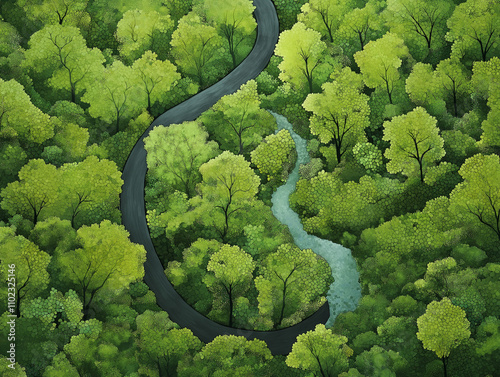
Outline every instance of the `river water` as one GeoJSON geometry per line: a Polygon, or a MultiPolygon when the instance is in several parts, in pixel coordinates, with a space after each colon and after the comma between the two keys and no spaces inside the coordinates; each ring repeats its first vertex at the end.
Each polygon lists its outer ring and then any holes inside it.
{"type": "Polygon", "coordinates": [[[307,141],[302,138],[294,132],[292,126],[285,117],[270,111],[277,121],[278,127],[277,132],[282,129],[288,129],[295,143],[298,156],[296,164],[289,176],[286,183],[279,187],[272,196],[272,211],[275,217],[282,223],[288,226],[296,245],[302,249],[310,249],[322,257],[329,263],[335,280],[330,287],[327,295],[330,311],[330,316],[326,326],[331,327],[339,313],[352,311],[356,308],[361,295],[361,291],[356,263],[350,250],[339,244],[310,235],[304,231],[300,218],[289,206],[289,196],[294,190],[299,178],[299,165],[309,162],[309,155],[307,149],[307,141]]]}

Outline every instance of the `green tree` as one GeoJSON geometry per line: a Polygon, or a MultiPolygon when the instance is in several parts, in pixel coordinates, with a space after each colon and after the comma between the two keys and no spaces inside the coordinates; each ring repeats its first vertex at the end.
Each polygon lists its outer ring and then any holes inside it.
{"type": "Polygon", "coordinates": [[[251,162],[259,168],[260,173],[266,175],[268,180],[275,180],[281,182],[286,180],[286,166],[291,167],[291,162],[290,160],[295,150],[295,144],[288,130],[280,130],[277,134],[273,134],[266,137],[264,141],[254,150],[251,153],[251,162]]]}
{"type": "Polygon", "coordinates": [[[8,184],[1,192],[2,200],[1,205],[4,210],[8,211],[11,215],[18,214],[22,215],[24,218],[29,219],[36,225],[42,211],[43,210],[52,206],[58,200],[58,191],[60,184],[59,180],[60,175],[55,166],[46,163],[40,159],[30,160],[19,172],[19,180],[8,184]]]}
{"type": "Polygon", "coordinates": [[[76,96],[93,85],[95,78],[103,69],[102,64],[105,60],[101,51],[96,48],[91,49],[87,48],[86,43],[78,28],[70,26],[63,26],[55,24],[46,26],[32,35],[29,42],[30,47],[25,53],[25,59],[22,64],[26,69],[38,72],[42,72],[48,69],[53,73],[47,82],[54,89],[65,90],[70,93],[71,102],[76,102],[76,96]]]}
{"type": "Polygon", "coordinates": [[[6,57],[18,49],[21,41],[21,38],[15,27],[8,23],[9,22],[0,21],[0,56],[4,56],[6,57]]]}
{"type": "MultiPolygon", "coordinates": [[[[312,135],[318,135],[321,142],[325,144],[333,144],[336,151],[337,162],[340,163],[343,155],[349,150],[359,141],[365,141],[364,129],[369,126],[369,115],[370,109],[368,103],[368,96],[359,92],[359,88],[352,84],[349,85],[340,79],[331,83],[326,83],[322,85],[323,92],[318,94],[309,94],[303,104],[304,109],[313,113],[310,122],[310,127],[312,135]]],[[[351,72],[349,68],[345,68],[342,74],[347,76],[351,72]]]]}
{"type": "Polygon", "coordinates": [[[62,274],[73,283],[84,304],[84,319],[88,318],[90,306],[96,295],[101,291],[111,290],[119,291],[127,287],[129,283],[141,279],[144,274],[143,264],[147,255],[143,246],[131,243],[129,239],[129,234],[122,226],[114,224],[107,220],[103,220],[100,224],[94,224],[90,226],[82,226],[77,232],[77,240],[81,247],[58,256],[58,263],[62,268],[62,274]]]}
{"type": "Polygon", "coordinates": [[[138,347],[141,352],[138,357],[141,366],[139,372],[149,375],[155,373],[160,376],[164,375],[167,376],[174,375],[179,361],[182,357],[192,356],[202,348],[202,344],[200,340],[192,334],[191,330],[185,328],[180,329],[178,325],[172,322],[169,318],[167,313],[163,311],[157,312],[146,310],[143,314],[139,315],[135,320],[137,324],[136,341],[138,347]]]}
{"type": "Polygon", "coordinates": [[[232,328],[233,320],[233,309],[235,299],[243,294],[248,289],[253,277],[252,273],[256,267],[251,255],[242,250],[237,246],[223,245],[220,250],[212,255],[207,266],[207,271],[214,273],[206,275],[203,280],[209,289],[218,292],[218,285],[222,286],[223,290],[227,295],[229,307],[228,313],[228,325],[232,328]]]}
{"type": "Polygon", "coordinates": [[[295,87],[300,90],[304,90],[309,93],[313,93],[314,85],[320,78],[316,77],[316,73],[324,69],[328,64],[327,60],[328,54],[326,44],[321,39],[321,34],[315,30],[307,28],[302,22],[297,22],[292,28],[281,33],[275,49],[275,54],[283,58],[279,66],[280,71],[279,78],[285,82],[289,82],[295,87]]]}
{"type": "Polygon", "coordinates": [[[481,139],[480,144],[485,146],[500,147],[500,131],[498,126],[498,122],[500,118],[500,90],[497,84],[500,77],[500,58],[494,57],[487,62],[475,62],[473,68],[472,84],[476,92],[482,97],[487,99],[487,104],[490,108],[487,119],[483,121],[481,127],[483,131],[481,135],[481,139]]]}
{"type": "Polygon", "coordinates": [[[452,47],[452,54],[460,54],[456,57],[460,58],[467,53],[472,53],[474,57],[478,56],[482,61],[486,61],[488,54],[498,52],[499,25],[497,21],[500,14],[500,4],[494,0],[467,0],[456,7],[452,15],[447,22],[449,31],[446,35],[447,40],[454,43],[452,47]],[[475,52],[479,50],[479,55],[475,52]]]}
{"type": "Polygon", "coordinates": [[[168,14],[161,14],[155,10],[148,11],[139,9],[133,9],[124,13],[122,19],[117,23],[116,37],[119,43],[118,49],[121,56],[129,62],[133,62],[149,50],[152,55],[151,50],[155,43],[155,39],[158,33],[170,33],[174,26],[174,23],[168,14]]]}
{"type": "Polygon", "coordinates": [[[355,60],[361,71],[366,85],[371,88],[378,88],[385,87],[389,98],[389,101],[392,105],[392,93],[396,84],[399,79],[399,72],[398,70],[402,63],[402,59],[409,56],[408,48],[405,46],[404,41],[395,34],[388,32],[383,37],[368,43],[362,51],[358,51],[354,56],[355,60]]]}
{"type": "Polygon", "coordinates": [[[385,17],[390,28],[391,32],[395,33],[403,37],[410,36],[424,43],[428,54],[432,50],[444,47],[444,36],[446,32],[446,21],[454,10],[454,4],[448,0],[433,1],[427,0],[418,0],[414,1],[406,0],[399,1],[393,0],[389,0],[387,4],[387,8],[385,12],[385,17]]]}
{"type": "Polygon", "coordinates": [[[161,98],[177,83],[181,76],[177,71],[177,67],[167,60],[165,61],[157,60],[157,54],[147,50],[140,59],[135,60],[132,66],[134,74],[135,74],[139,82],[138,84],[147,98],[147,111],[151,114],[151,107],[156,101],[161,102],[161,98]]]}
{"type": "MultiPolygon", "coordinates": [[[[37,297],[46,288],[49,282],[49,274],[46,269],[51,260],[51,256],[39,249],[38,246],[19,235],[15,236],[15,229],[8,227],[0,227],[0,245],[2,252],[2,258],[0,264],[0,275],[2,282],[10,281],[8,278],[9,265],[15,265],[15,311],[9,312],[20,317],[21,302],[25,299],[37,297]]],[[[6,287],[2,290],[6,292],[6,287]]]]}
{"type": "Polygon", "coordinates": [[[380,377],[395,377],[397,376],[396,372],[400,372],[404,367],[407,361],[399,355],[399,353],[392,350],[386,350],[380,346],[374,345],[369,351],[365,351],[356,357],[356,369],[367,376],[380,377]]]}
{"type": "Polygon", "coordinates": [[[465,317],[465,313],[460,307],[453,305],[449,299],[445,297],[440,302],[434,301],[429,304],[425,313],[417,319],[418,330],[417,335],[418,339],[422,341],[424,348],[434,352],[442,360],[444,371],[444,376],[447,377],[447,361],[452,349],[456,348],[459,344],[469,338],[471,334],[469,327],[470,323],[465,317]]]}
{"type": "Polygon", "coordinates": [[[106,218],[112,218],[116,216],[115,212],[119,205],[119,196],[123,182],[121,178],[121,174],[114,162],[107,160],[100,160],[95,156],[89,156],[83,162],[76,164],[66,164],[60,169],[61,173],[61,192],[59,200],[59,204],[63,206],[64,210],[59,217],[69,219],[72,226],[78,228],[83,224],[89,225],[95,222],[99,222],[106,218]],[[77,222],[77,215],[82,219],[77,222]]]}
{"type": "Polygon", "coordinates": [[[454,113],[456,118],[458,115],[458,101],[460,97],[465,97],[471,95],[470,84],[470,77],[464,66],[458,61],[450,59],[446,59],[437,64],[435,75],[438,82],[442,87],[445,94],[452,98],[454,113]]]}
{"type": "Polygon", "coordinates": [[[133,69],[124,65],[121,61],[116,61],[109,67],[107,67],[98,80],[99,85],[90,86],[82,98],[82,101],[89,104],[89,114],[95,118],[99,117],[106,122],[110,123],[114,122],[116,126],[116,132],[120,132],[120,120],[125,117],[131,118],[140,114],[145,107],[142,100],[141,88],[134,84],[133,75],[133,69]]]}
{"type": "Polygon", "coordinates": [[[242,42],[249,39],[256,27],[256,22],[252,14],[255,8],[250,0],[208,0],[204,2],[205,13],[208,19],[212,21],[218,26],[219,32],[224,38],[228,45],[228,50],[231,56],[233,68],[235,68],[241,59],[238,54],[238,50],[242,42]]]}
{"type": "Polygon", "coordinates": [[[415,164],[413,160],[417,163],[420,171],[420,178],[423,183],[424,179],[424,171],[427,166],[433,162],[438,161],[446,154],[443,147],[444,141],[439,134],[439,130],[437,126],[437,120],[431,116],[422,107],[417,107],[412,111],[404,115],[398,116],[389,121],[384,122],[384,133],[383,140],[389,141],[391,145],[385,152],[385,156],[390,160],[386,167],[389,172],[394,174],[400,172],[408,176],[414,175],[415,169],[415,164]]]}
{"type": "Polygon", "coordinates": [[[343,16],[349,12],[354,7],[350,0],[310,0],[301,7],[301,12],[297,17],[298,22],[302,22],[305,26],[321,33],[323,37],[327,38],[333,43],[335,33],[342,21],[343,16]]]}
{"type": "Polygon", "coordinates": [[[354,353],[346,344],[348,339],[344,336],[334,334],[331,329],[326,329],[323,324],[317,324],[314,331],[308,331],[307,333],[299,335],[296,342],[292,345],[292,352],[286,357],[286,364],[290,367],[297,368],[319,374],[323,377],[333,377],[348,370],[348,358],[354,353]]]}
{"type": "Polygon", "coordinates": [[[44,372],[43,377],[80,377],[78,370],[71,364],[63,352],[59,352],[53,359],[50,365],[47,366],[44,372]]]}
{"type": "Polygon", "coordinates": [[[151,173],[177,190],[184,192],[189,196],[195,195],[195,185],[201,181],[201,175],[198,171],[201,165],[205,163],[217,155],[219,151],[217,143],[213,141],[208,141],[208,135],[203,126],[195,121],[178,124],[174,124],[167,127],[160,126],[154,128],[144,140],[147,157],[148,168],[151,173]]]}
{"type": "Polygon", "coordinates": [[[266,111],[260,107],[261,102],[257,90],[257,83],[253,80],[251,80],[241,86],[240,89],[233,94],[224,96],[213,106],[211,110],[202,115],[201,120],[213,138],[219,142],[222,150],[228,150],[236,154],[240,154],[248,153],[250,148],[253,148],[261,142],[263,136],[272,132],[276,128],[274,118],[266,111]]]}
{"type": "Polygon", "coordinates": [[[216,337],[212,342],[205,345],[201,351],[195,355],[192,361],[187,359],[179,365],[178,373],[179,377],[188,377],[196,375],[205,377],[212,376],[228,377],[233,376],[259,376],[268,361],[270,361],[273,357],[265,342],[259,339],[249,340],[242,336],[226,335],[216,337]]]}
{"type": "Polygon", "coordinates": [[[285,319],[299,311],[307,315],[311,308],[311,303],[315,304],[312,309],[318,309],[326,300],[324,296],[333,282],[330,268],[327,262],[320,258],[310,249],[302,250],[291,244],[284,244],[279,246],[277,252],[273,253],[266,257],[259,269],[262,274],[255,279],[255,284],[259,293],[258,297],[260,314],[265,317],[271,327],[275,329],[283,326],[285,319]]]}
{"type": "Polygon", "coordinates": [[[54,136],[54,123],[51,122],[49,116],[33,105],[30,98],[24,90],[23,86],[13,79],[6,82],[0,78],[0,137],[5,140],[18,138],[21,143],[25,144],[32,142],[40,144],[54,136]],[[25,121],[29,118],[29,122],[25,121]]]}
{"type": "Polygon", "coordinates": [[[485,156],[481,154],[477,154],[472,157],[468,158],[459,170],[464,182],[458,184],[455,189],[451,192],[450,197],[452,209],[461,214],[469,216],[471,220],[478,221],[483,225],[492,230],[500,240],[500,167],[499,156],[494,154],[485,156]]]}
{"type": "Polygon", "coordinates": [[[75,26],[81,28],[87,26],[90,21],[90,17],[86,10],[89,0],[46,0],[41,2],[34,0],[17,0],[17,4],[25,11],[28,18],[35,21],[41,21],[44,25],[51,24],[57,24],[67,26],[75,26]]]}
{"type": "Polygon", "coordinates": [[[383,25],[382,18],[379,14],[382,4],[372,0],[367,2],[363,8],[355,8],[349,11],[346,15],[342,17],[341,23],[337,32],[339,36],[346,39],[359,41],[359,47],[357,50],[362,50],[372,34],[382,29],[383,25]]]}
{"type": "Polygon", "coordinates": [[[257,177],[244,157],[240,155],[235,155],[226,151],[203,165],[198,169],[202,175],[203,180],[198,186],[204,201],[208,201],[215,211],[214,216],[210,216],[213,223],[223,242],[224,242],[228,234],[230,226],[230,218],[235,212],[241,210],[255,198],[261,180],[257,177]]]}
{"type": "Polygon", "coordinates": [[[223,41],[222,37],[218,35],[217,30],[213,27],[202,23],[200,17],[191,13],[182,18],[172,36],[171,44],[172,48],[172,54],[178,67],[180,67],[185,74],[192,76],[196,79],[200,87],[203,87],[207,78],[207,71],[213,68],[216,56],[222,52],[220,51],[223,41]]]}

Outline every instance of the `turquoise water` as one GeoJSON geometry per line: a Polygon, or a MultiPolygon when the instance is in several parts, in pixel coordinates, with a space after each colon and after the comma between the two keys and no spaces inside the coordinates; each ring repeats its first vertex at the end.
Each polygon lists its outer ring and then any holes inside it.
{"type": "Polygon", "coordinates": [[[278,188],[272,196],[272,211],[275,217],[282,223],[288,226],[296,245],[302,249],[311,249],[317,254],[323,257],[329,264],[332,270],[332,275],[335,280],[330,287],[327,296],[330,309],[330,317],[326,325],[331,327],[339,313],[355,310],[361,295],[361,291],[356,263],[349,250],[341,245],[316,237],[305,232],[299,217],[289,206],[289,196],[294,190],[299,178],[299,165],[309,162],[309,155],[307,151],[307,142],[294,132],[292,126],[284,116],[270,112],[277,119],[278,130],[287,129],[290,133],[295,143],[298,156],[297,162],[286,183],[278,188]]]}

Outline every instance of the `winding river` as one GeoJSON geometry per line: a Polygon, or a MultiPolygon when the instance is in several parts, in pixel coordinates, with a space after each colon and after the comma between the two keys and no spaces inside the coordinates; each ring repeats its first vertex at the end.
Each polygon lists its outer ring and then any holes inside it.
{"type": "Polygon", "coordinates": [[[282,223],[288,226],[296,245],[302,249],[308,248],[325,259],[329,264],[332,270],[332,275],[335,280],[330,287],[327,297],[329,305],[330,316],[326,325],[331,327],[339,313],[354,310],[361,296],[361,288],[359,282],[359,274],[357,270],[356,263],[349,249],[345,248],[341,245],[316,237],[305,232],[299,217],[289,206],[289,196],[294,190],[299,178],[299,165],[309,162],[309,155],[307,149],[307,142],[293,131],[292,125],[282,116],[270,111],[277,121],[278,130],[285,129],[289,131],[295,143],[298,157],[296,164],[289,176],[286,183],[279,187],[272,196],[272,211],[275,217],[282,223]]]}

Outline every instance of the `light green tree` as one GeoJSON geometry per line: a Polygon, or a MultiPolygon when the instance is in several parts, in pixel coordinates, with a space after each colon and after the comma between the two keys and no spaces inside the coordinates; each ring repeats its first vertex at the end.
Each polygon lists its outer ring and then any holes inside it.
{"type": "Polygon", "coordinates": [[[40,217],[41,213],[44,209],[48,210],[58,199],[58,192],[60,184],[60,174],[55,166],[46,163],[40,159],[30,160],[19,172],[19,180],[9,183],[1,192],[2,202],[1,207],[12,215],[19,214],[25,218],[31,220],[35,226],[40,217]]]}
{"type": "Polygon", "coordinates": [[[189,196],[195,195],[195,185],[201,181],[201,175],[198,170],[200,166],[214,157],[220,152],[217,143],[213,141],[208,141],[208,134],[203,127],[195,121],[178,124],[174,124],[167,127],[159,126],[154,128],[144,140],[147,157],[148,168],[151,173],[174,188],[185,193],[189,196]]]}
{"type": "MultiPolygon", "coordinates": [[[[0,227],[0,247],[2,251],[2,258],[0,264],[0,276],[3,282],[11,281],[8,275],[10,269],[9,265],[15,265],[15,307],[13,311],[9,310],[10,314],[14,314],[19,318],[21,314],[20,310],[23,300],[36,297],[46,288],[49,282],[49,275],[47,269],[52,257],[45,252],[40,250],[35,244],[20,235],[16,236],[14,228],[6,227],[0,227]]],[[[6,294],[6,287],[2,290],[6,294]]]]}
{"type": "Polygon", "coordinates": [[[30,142],[40,144],[54,136],[54,123],[50,122],[50,117],[32,104],[31,100],[24,90],[23,86],[13,79],[5,81],[0,78],[0,135],[5,139],[13,139],[18,138],[20,142],[24,144],[30,142]]]}
{"type": "Polygon", "coordinates": [[[128,284],[142,278],[144,274],[143,264],[146,258],[146,252],[143,246],[130,242],[128,233],[123,226],[112,224],[108,219],[98,224],[94,224],[90,226],[82,226],[77,232],[77,240],[82,247],[57,256],[57,263],[61,268],[63,275],[73,283],[76,290],[80,295],[84,308],[84,319],[88,319],[90,307],[96,295],[102,291],[111,290],[117,292],[126,288],[128,284]]]}
{"type": "Polygon", "coordinates": [[[343,16],[349,12],[353,7],[351,0],[310,0],[301,7],[301,12],[297,17],[298,22],[302,22],[308,27],[321,33],[324,38],[328,38],[330,42],[334,42],[334,36],[342,20],[343,16]]]}
{"type": "Polygon", "coordinates": [[[321,34],[313,29],[308,28],[301,22],[297,22],[292,29],[283,31],[280,35],[278,42],[275,49],[275,54],[283,58],[279,66],[280,71],[279,78],[285,82],[289,82],[295,87],[300,90],[304,90],[309,93],[313,92],[314,84],[317,84],[318,79],[316,73],[325,68],[324,66],[328,64],[328,55],[326,43],[321,40],[321,34]]]}
{"type": "Polygon", "coordinates": [[[441,86],[445,95],[452,98],[454,113],[456,118],[458,115],[458,103],[459,99],[471,95],[470,77],[464,66],[459,61],[451,59],[446,59],[439,62],[436,68],[435,74],[437,81],[441,86]]]}
{"type": "Polygon", "coordinates": [[[498,126],[498,122],[500,118],[500,89],[497,83],[500,78],[500,58],[494,57],[486,62],[475,62],[473,68],[472,85],[477,93],[484,98],[487,98],[487,103],[490,108],[487,119],[483,121],[481,127],[483,131],[481,135],[480,145],[496,147],[500,147],[500,130],[498,126]]]}
{"type": "Polygon", "coordinates": [[[73,163],[63,165],[60,170],[61,176],[61,181],[60,194],[58,200],[58,210],[64,209],[61,212],[55,211],[54,215],[59,214],[59,218],[64,218],[70,220],[72,226],[78,228],[83,224],[89,225],[95,222],[99,222],[106,218],[112,218],[116,216],[116,210],[119,206],[119,196],[123,182],[121,178],[121,174],[114,162],[107,160],[100,160],[95,156],[89,156],[83,161],[77,164],[73,163]],[[77,222],[77,216],[81,220],[77,222]]]}
{"type": "Polygon", "coordinates": [[[248,0],[208,0],[203,3],[206,16],[208,20],[213,21],[218,28],[219,32],[227,42],[229,54],[231,55],[233,68],[235,68],[241,59],[238,53],[239,48],[242,43],[249,39],[256,27],[256,22],[252,14],[255,8],[252,2],[248,0]]]}
{"type": "Polygon", "coordinates": [[[353,353],[352,349],[347,346],[347,338],[333,333],[331,329],[326,329],[323,324],[317,324],[314,331],[308,331],[307,333],[299,335],[296,342],[292,345],[292,352],[286,357],[286,363],[289,367],[296,368],[312,372],[323,377],[332,377],[337,376],[341,373],[347,371],[349,366],[348,359],[353,353]]]}
{"type": "Polygon", "coordinates": [[[180,73],[177,72],[177,68],[168,60],[165,61],[157,60],[157,54],[147,50],[140,59],[135,60],[132,66],[134,76],[135,76],[138,81],[138,86],[142,88],[143,93],[147,98],[147,105],[146,109],[150,114],[152,104],[158,101],[161,101],[162,97],[166,95],[178,81],[181,77],[180,73]]]}
{"type": "Polygon", "coordinates": [[[241,210],[253,201],[260,185],[260,180],[251,169],[250,164],[242,155],[235,155],[226,151],[203,165],[198,169],[202,175],[203,180],[198,187],[204,200],[209,202],[213,209],[210,219],[220,236],[224,243],[229,231],[231,216],[237,211],[241,210]]]}
{"type": "Polygon", "coordinates": [[[395,117],[390,121],[384,122],[384,133],[383,140],[390,141],[390,147],[386,150],[384,155],[390,160],[386,167],[389,172],[394,174],[400,172],[408,176],[414,175],[417,164],[420,172],[420,178],[423,183],[424,179],[424,170],[432,163],[441,159],[446,154],[443,147],[444,141],[439,134],[439,130],[437,126],[437,120],[431,116],[422,107],[418,107],[407,114],[395,117]]]}
{"type": "Polygon", "coordinates": [[[110,123],[114,122],[116,126],[116,132],[120,132],[120,120],[123,118],[132,118],[140,114],[146,106],[144,103],[141,89],[133,79],[133,68],[125,66],[121,61],[115,61],[111,66],[106,68],[99,77],[97,82],[100,84],[91,86],[82,97],[82,101],[89,104],[89,114],[95,118],[100,118],[106,122],[110,123]]]}
{"type": "Polygon", "coordinates": [[[355,8],[350,11],[344,16],[342,16],[341,23],[337,32],[340,37],[352,41],[356,40],[359,44],[359,48],[356,50],[362,50],[369,39],[370,35],[375,32],[380,31],[383,27],[383,20],[379,13],[382,7],[381,3],[373,0],[369,0],[363,8],[355,8]]]}
{"type": "Polygon", "coordinates": [[[389,101],[392,105],[392,93],[397,82],[400,76],[398,70],[402,63],[402,59],[409,56],[408,49],[401,38],[395,34],[388,32],[383,37],[368,43],[362,51],[358,51],[354,56],[354,58],[361,71],[366,85],[371,88],[385,88],[389,97],[389,101]]]}
{"type": "Polygon", "coordinates": [[[360,93],[359,87],[353,83],[346,80],[352,73],[349,68],[344,68],[340,77],[331,83],[326,83],[322,85],[323,92],[318,94],[309,94],[303,104],[304,109],[313,113],[310,122],[310,127],[312,135],[318,135],[321,142],[325,144],[331,144],[335,146],[337,161],[339,164],[343,155],[349,150],[359,141],[365,141],[364,129],[369,126],[369,115],[370,109],[368,103],[368,97],[364,94],[360,93]]]}
{"type": "Polygon", "coordinates": [[[205,345],[201,351],[195,355],[193,359],[187,359],[180,363],[178,371],[179,377],[190,377],[195,375],[224,377],[239,376],[258,376],[262,375],[265,366],[273,357],[265,342],[259,339],[249,340],[242,336],[227,335],[218,336],[211,342],[205,345]]]}
{"type": "Polygon", "coordinates": [[[499,156],[494,154],[485,156],[481,154],[477,154],[472,157],[468,158],[459,170],[464,182],[458,184],[450,194],[451,206],[461,214],[466,214],[476,221],[489,228],[495,233],[500,241],[500,167],[499,156]]]}
{"type": "Polygon", "coordinates": [[[25,11],[28,18],[34,21],[41,21],[44,25],[53,24],[57,24],[67,26],[73,26],[81,28],[88,26],[90,21],[90,17],[86,10],[89,0],[45,0],[41,2],[36,0],[17,0],[17,4],[25,11]]]}
{"type": "Polygon", "coordinates": [[[227,295],[228,309],[228,325],[232,328],[233,320],[233,311],[235,299],[245,293],[248,289],[253,278],[252,274],[256,266],[252,256],[237,246],[223,245],[220,250],[212,255],[207,266],[207,271],[214,273],[208,274],[202,279],[210,290],[216,293],[216,296],[222,296],[218,292],[222,286],[223,295],[227,295]]]}
{"type": "Polygon", "coordinates": [[[500,26],[497,21],[500,16],[500,4],[494,0],[467,0],[456,7],[452,15],[447,22],[449,31],[446,35],[446,40],[453,42],[452,51],[452,58],[455,54],[460,59],[467,53],[472,53],[473,60],[479,60],[486,61],[488,56],[495,55],[499,50],[498,46],[500,26]]]}
{"type": "Polygon", "coordinates": [[[417,45],[421,44],[425,46],[426,52],[444,47],[444,36],[447,30],[446,25],[446,21],[450,16],[454,9],[454,3],[450,0],[441,0],[437,1],[423,0],[405,0],[399,1],[393,0],[389,0],[384,15],[391,32],[395,33],[409,41],[413,40],[417,40],[417,45]]]}
{"type": "Polygon", "coordinates": [[[180,67],[184,73],[195,78],[202,88],[207,80],[207,70],[213,67],[213,63],[217,55],[222,53],[220,52],[224,40],[218,34],[216,28],[203,23],[198,15],[191,13],[182,18],[172,36],[171,44],[172,48],[172,54],[178,67],[180,67]]]}
{"type": "Polygon", "coordinates": [[[429,304],[425,313],[417,319],[418,330],[417,334],[417,338],[421,340],[425,349],[435,352],[438,357],[442,360],[444,371],[444,376],[447,377],[447,361],[451,351],[471,336],[469,328],[470,322],[465,318],[466,314],[460,307],[453,305],[449,299],[445,296],[440,302],[434,301],[429,304]]]}
{"type": "Polygon", "coordinates": [[[303,312],[305,317],[311,310],[317,310],[326,300],[324,296],[333,282],[330,268],[327,262],[320,258],[310,249],[302,250],[291,244],[284,244],[279,246],[277,252],[270,254],[262,263],[258,270],[263,274],[255,279],[255,284],[259,293],[258,297],[260,314],[264,317],[270,328],[276,329],[283,326],[285,319],[299,311],[303,312]]]}
{"type": "Polygon", "coordinates": [[[76,102],[76,96],[80,94],[94,83],[97,75],[103,70],[102,64],[105,60],[101,51],[96,48],[91,49],[87,48],[86,43],[78,28],[70,26],[62,26],[57,24],[46,26],[32,35],[29,42],[30,47],[25,53],[25,59],[22,64],[24,68],[37,72],[42,72],[48,69],[52,71],[52,75],[48,81],[51,88],[68,91],[72,102],[76,102]]]}
{"type": "Polygon", "coordinates": [[[0,56],[4,56],[6,57],[10,55],[10,54],[18,49],[20,44],[21,38],[15,27],[8,23],[0,20],[0,56]]]}
{"type": "Polygon", "coordinates": [[[149,50],[150,51],[155,42],[156,33],[168,33],[173,29],[174,23],[168,14],[162,14],[153,9],[149,11],[138,9],[133,9],[124,13],[122,19],[117,23],[116,37],[119,43],[118,49],[121,56],[129,62],[133,62],[149,50]]]}
{"type": "Polygon", "coordinates": [[[290,160],[292,153],[295,149],[295,144],[290,134],[287,130],[280,130],[277,134],[273,134],[266,137],[264,141],[254,150],[251,153],[251,162],[259,168],[260,173],[266,175],[268,180],[276,180],[279,182],[286,180],[284,168],[288,162],[288,167],[291,167],[290,160]]]}
{"type": "Polygon", "coordinates": [[[197,337],[192,334],[191,330],[184,328],[180,330],[179,326],[170,320],[167,313],[163,311],[157,312],[147,310],[136,318],[137,327],[136,338],[136,343],[141,352],[138,356],[140,367],[140,373],[149,374],[165,375],[167,376],[175,373],[179,359],[189,355],[194,356],[195,352],[199,351],[202,347],[202,343],[197,337]]]}
{"type": "Polygon", "coordinates": [[[202,115],[201,120],[213,138],[220,143],[221,149],[228,150],[239,155],[247,153],[262,141],[262,136],[267,135],[275,130],[276,124],[274,118],[266,111],[260,107],[261,102],[257,90],[257,83],[253,80],[251,80],[241,86],[239,90],[232,94],[224,96],[213,106],[211,110],[202,115]]]}

